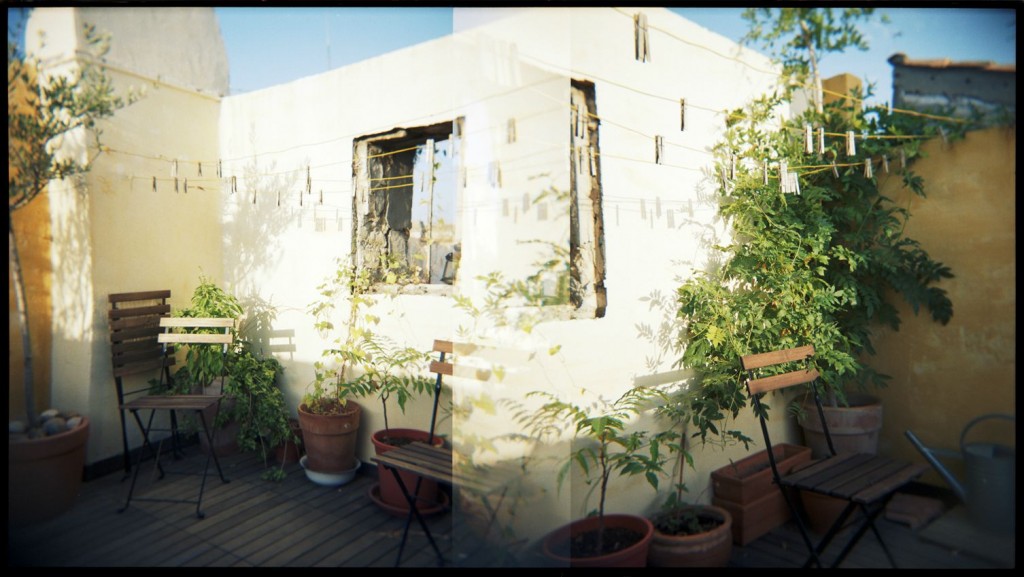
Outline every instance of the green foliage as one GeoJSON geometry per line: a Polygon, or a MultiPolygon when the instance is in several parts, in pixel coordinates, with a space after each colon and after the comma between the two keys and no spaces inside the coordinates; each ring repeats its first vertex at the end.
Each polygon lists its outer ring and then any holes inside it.
{"type": "MultiPolygon", "coordinates": [[[[700,397],[690,401],[699,436],[718,432],[713,422],[726,411],[734,414],[745,405],[739,357],[751,353],[810,344],[817,350],[814,362],[830,394],[843,403],[846,383],[883,386],[887,378],[862,364],[864,356],[873,354],[872,329],[879,327],[899,328],[900,319],[893,299],[902,298],[917,312],[922,306],[942,325],[952,317],[952,302],[936,282],[953,276],[949,268],[931,258],[919,243],[903,233],[910,212],[879,192],[878,180],[886,175],[864,176],[864,159],[887,157],[910,191],[924,197],[924,182],[910,167],[921,154],[918,140],[887,138],[860,139],[855,157],[846,157],[835,142],[822,153],[806,153],[801,136],[804,125],[821,126],[826,133],[874,136],[936,135],[941,128],[952,139],[961,137],[966,125],[945,124],[905,115],[890,115],[884,108],[831,104],[820,114],[812,110],[777,127],[771,119],[772,109],[788,103],[781,96],[758,99],[734,118],[716,152],[723,167],[730,156],[788,162],[789,167],[849,164],[841,168],[800,172],[800,194],[783,194],[776,179],[765,186],[760,165],[739,165],[735,179],[719,190],[720,214],[732,225],[732,244],[715,248],[723,255],[723,265],[686,281],[678,290],[678,316],[684,323],[682,339],[687,345],[677,364],[697,371],[700,397]]],[[[812,32],[820,50],[861,42],[845,25],[822,29],[817,22],[812,32]]],[[[832,23],[832,16],[815,11],[805,21],[832,23]]],[[[784,10],[783,26],[797,16],[784,10]]]]}
{"type": "MultiPolygon", "coordinates": [[[[185,364],[175,375],[175,391],[179,393],[187,393],[195,387],[208,388],[224,371],[224,358],[220,347],[202,346],[198,347],[186,347],[185,364]]],[[[207,277],[200,275],[199,284],[194,291],[191,300],[191,306],[175,311],[172,316],[183,318],[227,318],[238,319],[244,312],[237,298],[225,291],[207,277]]],[[[211,328],[188,329],[189,333],[204,334],[221,333],[221,329],[211,328]]],[[[236,331],[233,326],[231,331],[234,340],[238,340],[236,331]]]]}
{"type": "Polygon", "coordinates": [[[23,383],[27,422],[36,422],[32,351],[25,286],[13,221],[13,212],[27,205],[46,189],[50,182],[85,173],[101,150],[98,121],[111,116],[119,109],[135,101],[138,97],[130,92],[126,100],[119,96],[102,67],[103,58],[109,50],[109,36],[97,33],[92,26],[84,25],[87,48],[79,66],[66,74],[48,75],[37,57],[22,55],[8,36],[9,245],[11,283],[14,292],[24,355],[23,383]],[[65,138],[83,132],[93,139],[94,151],[89,151],[86,161],[81,161],[76,153],[62,151],[65,138]]]}
{"type": "MultiPolygon", "coordinates": [[[[230,422],[238,422],[239,430],[236,439],[241,450],[259,452],[266,465],[271,449],[288,440],[298,442],[288,424],[289,413],[283,393],[277,384],[277,378],[284,369],[277,359],[256,354],[251,343],[238,337],[236,328],[232,328],[233,341],[225,360],[220,347],[203,346],[187,348],[184,365],[175,372],[172,393],[187,394],[199,387],[208,388],[223,372],[226,376],[221,392],[235,403],[222,403],[214,425],[221,428],[230,422]]],[[[174,316],[186,318],[230,318],[237,319],[243,315],[244,310],[236,297],[228,293],[206,277],[200,274],[200,281],[193,294],[190,307],[175,311],[174,316]]],[[[279,473],[265,473],[266,478],[275,480],[284,475],[283,470],[279,473]]],[[[221,331],[201,328],[189,330],[196,333],[221,331]]]]}
{"type": "Polygon", "coordinates": [[[565,429],[571,427],[574,433],[574,439],[568,458],[559,469],[557,477],[559,491],[574,464],[584,474],[591,488],[588,496],[597,490],[599,497],[598,515],[603,522],[608,485],[613,475],[624,476],[642,475],[653,488],[657,491],[659,479],[669,455],[664,449],[674,447],[679,437],[677,433],[666,431],[652,434],[644,430],[626,431],[628,420],[642,414],[646,407],[657,401],[664,401],[664,392],[654,388],[631,388],[613,402],[601,401],[588,407],[565,401],[546,391],[534,391],[527,394],[527,398],[537,397],[545,402],[539,409],[527,409],[515,403],[507,403],[515,409],[513,416],[531,438],[543,441],[557,439],[565,429]]]}

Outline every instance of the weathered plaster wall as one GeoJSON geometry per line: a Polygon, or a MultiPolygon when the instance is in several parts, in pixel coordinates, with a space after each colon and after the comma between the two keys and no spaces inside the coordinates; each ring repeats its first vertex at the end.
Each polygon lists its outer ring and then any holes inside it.
{"type": "MultiPolygon", "coordinates": [[[[964,141],[946,144],[935,138],[923,146],[928,156],[912,167],[924,179],[927,198],[920,198],[902,187],[898,174],[890,176],[882,191],[912,212],[905,234],[919,241],[932,257],[949,266],[956,277],[939,282],[953,301],[954,316],[946,327],[932,321],[925,312],[915,317],[909,306],[901,304],[902,325],[898,332],[882,331],[874,343],[879,355],[869,361],[881,372],[892,375],[891,385],[880,393],[886,408],[879,450],[887,455],[925,462],[903,433],[911,429],[927,447],[960,450],[960,434],[973,418],[990,413],[1015,413],[1016,390],[1015,373],[1016,272],[1015,251],[1015,129],[1011,128],[989,128],[968,133],[964,141]]],[[[1015,447],[1013,425],[1004,421],[990,421],[973,429],[967,441],[994,442],[1015,447]]],[[[932,471],[923,480],[942,486],[946,483],[932,471]]],[[[944,461],[963,479],[959,465],[954,461],[944,461]]]]}
{"type": "MultiPolygon", "coordinates": [[[[51,293],[53,303],[52,404],[88,414],[92,423],[86,461],[90,463],[121,453],[120,428],[115,390],[111,374],[107,314],[109,293],[171,288],[173,307],[186,306],[201,271],[215,280],[222,279],[220,189],[218,180],[192,178],[190,194],[175,194],[170,173],[170,161],[179,159],[181,177],[195,177],[196,161],[217,160],[219,99],[213,95],[226,88],[227,59],[212,8],[143,9],[139,8],[39,8],[32,11],[27,29],[28,51],[35,51],[53,66],[67,66],[76,50],[84,49],[81,27],[85,22],[113,35],[108,72],[121,92],[145,88],[145,97],[100,126],[105,149],[87,174],[71,182],[52,183],[50,189],[53,278],[51,293]],[[40,49],[35,30],[47,31],[45,48],[40,49]],[[154,176],[158,182],[155,194],[151,186],[154,176]]],[[[82,147],[83,138],[77,138],[70,145],[82,147]]],[[[131,430],[131,439],[138,443],[138,432],[131,430]]],[[[206,174],[213,176],[210,163],[206,174]]]]}

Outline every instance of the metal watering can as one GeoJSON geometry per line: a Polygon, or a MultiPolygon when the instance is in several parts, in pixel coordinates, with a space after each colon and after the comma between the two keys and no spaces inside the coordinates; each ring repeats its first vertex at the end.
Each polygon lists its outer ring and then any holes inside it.
{"type": "Polygon", "coordinates": [[[966,503],[970,518],[981,527],[998,532],[1013,532],[1015,519],[1015,448],[989,443],[965,443],[969,430],[978,423],[990,419],[1003,419],[1015,422],[1015,416],[1006,414],[987,414],[976,418],[969,422],[962,432],[960,442],[960,452],[943,449],[929,449],[908,429],[904,434],[952,488],[960,499],[966,503]],[[964,460],[966,478],[963,485],[939,462],[936,456],[964,460]]]}

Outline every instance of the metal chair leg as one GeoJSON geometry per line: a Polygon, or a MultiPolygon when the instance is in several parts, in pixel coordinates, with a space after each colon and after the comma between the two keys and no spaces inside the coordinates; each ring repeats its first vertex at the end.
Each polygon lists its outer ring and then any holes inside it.
{"type": "Polygon", "coordinates": [[[402,480],[398,470],[394,468],[386,467],[391,471],[410,506],[410,511],[407,517],[406,523],[395,563],[395,567],[399,566],[413,516],[415,517],[420,525],[434,550],[438,558],[438,563],[441,568],[444,564],[443,556],[429,529],[417,508],[416,503],[417,497],[412,496],[402,480]]]}

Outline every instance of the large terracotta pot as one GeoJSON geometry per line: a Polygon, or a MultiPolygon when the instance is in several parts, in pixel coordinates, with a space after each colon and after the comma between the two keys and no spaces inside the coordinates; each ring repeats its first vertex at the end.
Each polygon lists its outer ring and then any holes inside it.
{"type": "MultiPolygon", "coordinates": [[[[865,453],[874,455],[878,453],[879,437],[883,414],[881,401],[876,397],[860,393],[848,393],[847,398],[848,406],[823,406],[826,421],[837,453],[865,453]]],[[[824,534],[839,516],[847,501],[823,495],[799,492],[810,529],[819,534],[824,534]]],[[[814,400],[806,400],[803,407],[808,414],[801,424],[804,434],[805,444],[812,448],[812,458],[817,459],[831,456],[814,400]]],[[[847,525],[860,517],[854,512],[847,521],[847,525]]]]}
{"type": "Polygon", "coordinates": [[[42,438],[27,440],[9,441],[8,477],[9,505],[9,525],[20,526],[51,519],[63,513],[72,507],[80,489],[83,474],[90,423],[87,417],[83,417],[81,425],[72,430],[42,438]]]}
{"type": "Polygon", "coordinates": [[[582,567],[646,567],[649,549],[654,533],[654,528],[650,520],[640,516],[624,514],[605,514],[604,521],[606,529],[621,527],[640,533],[642,537],[639,541],[623,549],[609,554],[590,557],[570,557],[570,540],[577,535],[598,530],[600,520],[597,516],[584,518],[563,526],[545,536],[542,542],[542,551],[545,556],[559,566],[582,567]]]}
{"type": "MultiPolygon", "coordinates": [[[[851,393],[847,395],[849,406],[824,407],[825,418],[837,453],[860,453],[877,454],[880,430],[882,426],[882,404],[878,398],[860,393],[851,393]]],[[[803,407],[807,417],[800,423],[804,433],[805,445],[812,448],[812,458],[819,459],[830,455],[822,426],[813,400],[806,400],[803,407]]]]}
{"type": "MultiPolygon", "coordinates": [[[[403,515],[409,511],[408,503],[391,471],[378,464],[379,496],[383,506],[397,511],[403,515]]],[[[415,429],[401,429],[394,428],[375,432],[371,438],[377,455],[397,448],[400,444],[395,444],[393,440],[400,439],[414,441],[427,442],[430,436],[429,432],[415,429]]],[[[419,491],[416,495],[422,499],[423,503],[417,505],[421,513],[432,512],[438,508],[433,504],[440,503],[439,488],[435,481],[428,479],[421,479],[419,491]]],[[[419,476],[402,470],[400,476],[403,483],[410,492],[414,490],[419,476]]],[[[438,447],[443,445],[443,439],[434,434],[433,444],[438,447]]]]}
{"type": "Polygon", "coordinates": [[[728,510],[712,505],[701,506],[698,515],[720,520],[721,524],[707,532],[690,535],[674,535],[661,532],[655,527],[648,554],[648,565],[654,567],[724,567],[728,565],[732,548],[732,518],[728,510]]]}
{"type": "Polygon", "coordinates": [[[338,473],[352,470],[356,461],[356,439],[362,411],[361,406],[348,399],[345,411],[340,415],[320,415],[309,412],[305,404],[299,405],[298,414],[307,461],[306,468],[317,472],[328,473],[338,473]]]}

